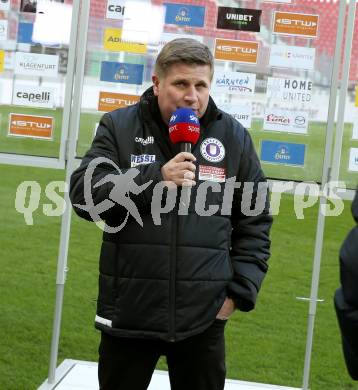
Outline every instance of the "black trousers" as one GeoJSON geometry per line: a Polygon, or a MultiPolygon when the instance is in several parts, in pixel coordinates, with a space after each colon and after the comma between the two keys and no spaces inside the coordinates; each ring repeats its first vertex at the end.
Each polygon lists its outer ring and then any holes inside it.
{"type": "Polygon", "coordinates": [[[99,353],[98,373],[100,390],[145,390],[149,386],[154,369],[160,356],[166,356],[170,382],[172,390],[224,390],[226,370],[225,363],[225,349],[224,330],[226,321],[215,320],[213,324],[201,334],[193,336],[182,341],[171,343],[158,340],[123,338],[112,337],[102,331],[99,353]]]}

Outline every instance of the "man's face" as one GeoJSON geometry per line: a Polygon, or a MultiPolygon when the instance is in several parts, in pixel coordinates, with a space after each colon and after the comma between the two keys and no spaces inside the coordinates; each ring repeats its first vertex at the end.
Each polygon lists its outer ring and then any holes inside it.
{"type": "Polygon", "coordinates": [[[160,79],[155,75],[152,76],[154,93],[158,98],[158,102],[161,114],[164,122],[168,123],[173,112],[179,108],[191,108],[199,118],[203,116],[206,110],[208,105],[210,88],[211,84],[210,69],[209,65],[196,65],[198,64],[189,65],[182,63],[178,63],[170,66],[167,70],[167,74],[160,79]]]}

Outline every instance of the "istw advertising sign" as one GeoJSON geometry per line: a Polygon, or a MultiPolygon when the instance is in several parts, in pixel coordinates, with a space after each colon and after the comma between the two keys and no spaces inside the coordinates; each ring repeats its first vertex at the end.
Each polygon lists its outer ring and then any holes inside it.
{"type": "Polygon", "coordinates": [[[17,105],[33,107],[48,108],[54,108],[54,88],[41,87],[24,85],[15,85],[13,91],[12,104],[17,105]]]}
{"type": "Polygon", "coordinates": [[[214,55],[215,59],[227,61],[232,61],[241,63],[252,64],[256,64],[257,62],[259,46],[259,43],[254,41],[231,40],[225,39],[218,39],[218,37],[215,41],[215,51],[214,55]]]}
{"type": "Polygon", "coordinates": [[[43,139],[52,139],[53,131],[53,118],[51,117],[28,115],[14,113],[10,113],[9,128],[8,135],[15,136],[27,137],[43,139]]]}
{"type": "Polygon", "coordinates": [[[313,38],[317,37],[318,27],[318,21],[319,17],[318,15],[284,12],[280,12],[276,11],[274,14],[273,34],[274,33],[295,36],[300,36],[308,38],[313,38]]]}
{"type": "Polygon", "coordinates": [[[98,107],[98,111],[108,112],[120,108],[129,106],[135,104],[139,101],[140,97],[141,96],[126,94],[101,91],[100,90],[99,96],[98,107]]]}

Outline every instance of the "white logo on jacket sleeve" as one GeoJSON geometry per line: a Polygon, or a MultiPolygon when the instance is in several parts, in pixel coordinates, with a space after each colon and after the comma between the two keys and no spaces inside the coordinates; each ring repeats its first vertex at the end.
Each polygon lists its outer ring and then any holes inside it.
{"type": "Polygon", "coordinates": [[[202,143],[200,149],[202,155],[207,161],[214,162],[219,162],[223,160],[225,156],[225,149],[223,145],[218,139],[214,138],[206,138],[202,143]]]}
{"type": "Polygon", "coordinates": [[[152,136],[150,136],[146,138],[145,139],[140,137],[135,137],[135,141],[136,143],[140,143],[144,146],[148,145],[149,144],[154,144],[154,137],[152,136]]]}
{"type": "Polygon", "coordinates": [[[139,155],[133,155],[132,153],[131,158],[131,168],[135,167],[139,165],[144,165],[154,163],[156,160],[156,156],[154,155],[145,154],[139,155]]]}

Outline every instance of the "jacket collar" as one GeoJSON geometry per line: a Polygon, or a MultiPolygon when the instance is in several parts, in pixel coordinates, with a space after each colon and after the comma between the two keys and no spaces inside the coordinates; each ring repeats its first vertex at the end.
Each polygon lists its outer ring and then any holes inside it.
{"type": "MultiPolygon", "coordinates": [[[[161,116],[158,103],[158,100],[153,91],[153,87],[150,87],[143,93],[140,99],[140,111],[144,121],[155,121],[159,127],[165,126],[167,129],[167,126],[162,119],[161,116]]],[[[201,128],[206,129],[210,123],[219,118],[220,114],[221,115],[213,99],[209,95],[209,101],[207,109],[204,115],[200,120],[201,128]]]]}

